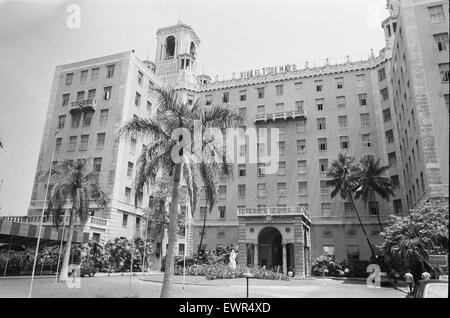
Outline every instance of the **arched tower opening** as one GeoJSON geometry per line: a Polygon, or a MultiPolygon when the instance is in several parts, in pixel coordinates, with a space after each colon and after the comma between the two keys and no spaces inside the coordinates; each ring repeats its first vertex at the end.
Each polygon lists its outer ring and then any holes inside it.
{"type": "Polygon", "coordinates": [[[196,47],[194,43],[195,42],[191,42],[190,47],[190,53],[195,59],[196,51],[196,47]]]}
{"type": "Polygon", "coordinates": [[[165,51],[166,58],[173,58],[175,55],[175,37],[173,36],[169,36],[166,39],[166,44],[165,42],[166,49],[166,53],[165,51]]]}

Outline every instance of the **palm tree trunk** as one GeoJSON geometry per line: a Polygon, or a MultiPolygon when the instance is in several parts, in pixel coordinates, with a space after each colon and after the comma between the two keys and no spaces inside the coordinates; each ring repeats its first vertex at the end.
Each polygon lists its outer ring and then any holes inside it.
{"type": "Polygon", "coordinates": [[[356,214],[360,225],[365,236],[367,242],[371,251],[372,255],[372,257],[375,257],[375,255],[372,244],[371,244],[366,231],[364,227],[358,211],[354,202],[351,191],[349,194],[349,196],[350,200],[353,206],[354,210],[356,214]]]}
{"type": "Polygon", "coordinates": [[[160,245],[160,260],[161,272],[162,270],[164,265],[163,260],[163,256],[162,249],[164,237],[165,225],[165,200],[160,200],[160,207],[159,205],[160,212],[160,216],[162,216],[162,222],[160,226],[160,241],[159,239],[160,245]]]}
{"type": "Polygon", "coordinates": [[[376,214],[378,222],[380,227],[380,231],[383,232],[383,228],[380,218],[378,210],[376,214]]]}
{"type": "Polygon", "coordinates": [[[173,180],[172,200],[170,208],[169,216],[168,237],[168,248],[166,253],[166,257],[164,277],[160,298],[168,298],[172,297],[173,282],[174,270],[174,251],[176,240],[178,209],[179,193],[179,189],[180,181],[181,177],[182,163],[177,163],[175,166],[175,170],[173,180]]]}
{"type": "MultiPolygon", "coordinates": [[[[203,219],[203,223],[201,236],[199,246],[198,245],[197,257],[199,257],[201,249],[204,236],[204,233],[206,225],[207,212],[205,211],[205,214],[203,219]]],[[[206,205],[206,209],[207,211],[207,203],[206,205]]]]}
{"type": "Polygon", "coordinates": [[[75,220],[76,214],[74,208],[70,216],[68,231],[68,236],[67,240],[61,268],[59,277],[59,281],[63,281],[63,282],[68,280],[68,267],[70,258],[71,246],[73,237],[73,233],[75,228],[75,220]]]}

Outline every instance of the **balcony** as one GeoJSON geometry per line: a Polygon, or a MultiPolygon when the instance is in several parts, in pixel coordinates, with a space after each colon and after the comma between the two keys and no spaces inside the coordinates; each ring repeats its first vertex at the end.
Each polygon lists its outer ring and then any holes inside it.
{"type": "MultiPolygon", "coordinates": [[[[41,220],[41,216],[5,216],[0,218],[1,220],[10,221],[18,223],[39,224],[41,220]]],[[[85,224],[97,227],[106,228],[107,224],[107,219],[100,218],[91,216],[85,224]]],[[[54,216],[44,216],[43,221],[43,225],[48,226],[54,226],[54,216]]],[[[69,225],[69,216],[67,215],[63,221],[63,216],[60,217],[60,224],[69,225]]],[[[79,222],[76,222],[76,225],[79,225],[79,222]]]]}
{"type": "Polygon", "coordinates": [[[263,217],[284,216],[302,216],[310,222],[311,217],[308,211],[301,207],[266,207],[262,208],[246,208],[238,209],[237,214],[238,217],[263,217]]]}
{"type": "Polygon", "coordinates": [[[95,111],[96,109],[96,99],[88,99],[77,102],[72,102],[70,108],[69,112],[71,113],[80,112],[91,111],[95,111]]]}
{"type": "Polygon", "coordinates": [[[298,109],[296,110],[286,111],[271,113],[257,114],[255,117],[255,123],[268,122],[268,121],[285,120],[291,119],[302,118],[306,119],[306,112],[302,109],[298,109]]]}

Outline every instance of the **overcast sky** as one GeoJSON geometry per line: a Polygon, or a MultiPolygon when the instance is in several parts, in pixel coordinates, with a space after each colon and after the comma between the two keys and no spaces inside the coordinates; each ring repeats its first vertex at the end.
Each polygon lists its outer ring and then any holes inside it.
{"type": "Polygon", "coordinates": [[[154,60],[156,41],[156,29],[175,24],[181,11],[181,21],[192,26],[201,40],[198,66],[209,75],[236,72],[257,68],[330,58],[368,54],[372,47],[376,53],[385,45],[381,22],[388,14],[385,0],[308,0],[274,1],[224,0],[172,1],[137,0],[109,1],[103,0],[91,1],[64,0],[40,1],[0,0],[0,136],[4,143],[4,149],[0,149],[0,179],[4,180],[0,192],[0,215],[25,215],[29,203],[52,82],[54,68],[58,65],[135,49],[139,57],[154,60]],[[70,4],[79,4],[81,21],[80,28],[68,28],[66,23],[70,14],[67,10],[70,4]]]}

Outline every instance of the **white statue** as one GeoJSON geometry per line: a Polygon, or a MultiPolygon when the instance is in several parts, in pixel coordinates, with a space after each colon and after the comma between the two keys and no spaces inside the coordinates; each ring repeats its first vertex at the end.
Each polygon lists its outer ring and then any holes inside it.
{"type": "Polygon", "coordinates": [[[231,269],[234,270],[236,269],[236,254],[234,249],[232,249],[232,251],[230,253],[229,260],[229,264],[228,264],[231,269]]]}

